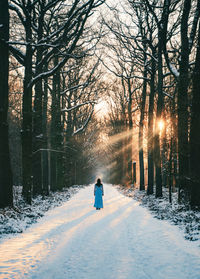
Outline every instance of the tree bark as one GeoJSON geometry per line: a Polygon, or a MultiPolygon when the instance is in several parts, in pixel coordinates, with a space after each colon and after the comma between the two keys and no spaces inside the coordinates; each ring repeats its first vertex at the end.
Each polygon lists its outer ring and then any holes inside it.
{"type": "Polygon", "coordinates": [[[11,166],[10,159],[9,142],[8,129],[8,121],[7,117],[8,111],[8,96],[9,92],[8,85],[9,61],[9,55],[8,46],[6,42],[9,40],[9,22],[8,1],[6,0],[1,0],[0,3],[0,64],[0,123],[0,208],[4,208],[4,207],[13,205],[13,186],[11,166]]]}
{"type": "MultiPolygon", "coordinates": [[[[43,190],[42,171],[43,166],[42,165],[43,152],[41,150],[43,147],[43,141],[44,137],[43,132],[42,112],[43,108],[42,100],[43,94],[43,81],[41,78],[35,85],[35,95],[34,102],[33,125],[33,179],[33,194],[34,196],[40,194],[42,194],[43,190]]],[[[37,47],[36,64],[36,75],[37,75],[43,72],[43,68],[40,64],[41,59],[42,61],[43,53],[43,47],[39,46],[37,47]]],[[[42,12],[44,7],[43,6],[41,1],[41,12],[39,18],[38,31],[37,36],[38,34],[38,42],[42,39],[43,35],[43,31],[44,13],[42,12]]]]}
{"type": "Polygon", "coordinates": [[[156,176],[156,197],[162,197],[162,179],[161,164],[160,143],[160,137],[158,127],[158,122],[161,120],[163,111],[163,65],[162,54],[166,47],[167,37],[167,32],[169,13],[171,2],[171,0],[165,0],[164,2],[162,16],[160,23],[159,21],[158,32],[158,97],[157,108],[156,119],[156,123],[155,146],[155,154],[156,176]]]}
{"type": "Polygon", "coordinates": [[[132,176],[132,131],[133,127],[132,114],[132,99],[131,82],[129,77],[128,82],[128,92],[129,96],[128,100],[128,133],[129,133],[127,141],[128,146],[127,151],[128,169],[128,180],[131,185],[133,183],[132,176]]]}
{"type": "MultiPolygon", "coordinates": [[[[61,190],[63,187],[63,151],[62,146],[63,138],[62,133],[63,135],[61,120],[61,115],[60,88],[60,71],[58,71],[53,77],[52,103],[52,107],[51,130],[51,149],[56,150],[52,152],[51,153],[51,189],[54,190],[61,190]]],[[[54,64],[56,65],[58,62],[58,57],[54,57],[54,64]]]]}
{"type": "Polygon", "coordinates": [[[189,162],[188,157],[189,153],[188,146],[188,79],[189,57],[189,47],[188,34],[187,36],[188,30],[188,20],[191,7],[191,0],[184,0],[184,7],[181,22],[181,51],[180,70],[180,74],[178,84],[178,159],[179,165],[178,163],[179,169],[179,201],[184,200],[182,199],[188,198],[189,194],[188,182],[187,178],[189,174],[189,162]]]}
{"type": "Polygon", "coordinates": [[[22,175],[23,191],[23,195],[26,201],[30,204],[32,196],[32,87],[29,86],[32,76],[32,46],[30,45],[32,40],[31,17],[26,17],[26,38],[27,44],[25,58],[25,66],[23,90],[23,99],[22,114],[23,118],[22,125],[22,175]]]}
{"type": "Polygon", "coordinates": [[[151,72],[150,89],[149,102],[148,121],[148,180],[147,193],[148,195],[153,194],[154,176],[154,161],[153,154],[154,146],[153,142],[154,136],[153,125],[153,121],[154,115],[153,117],[154,105],[155,85],[155,76],[156,72],[155,57],[155,49],[152,54],[153,54],[153,57],[151,63],[151,72]]]}
{"type": "Polygon", "coordinates": [[[46,150],[43,155],[44,157],[42,166],[43,172],[43,191],[45,195],[49,195],[49,153],[47,149],[48,149],[48,145],[47,126],[47,116],[48,98],[48,78],[45,78],[44,81],[44,92],[43,99],[42,120],[42,124],[43,142],[43,148],[46,149],[46,150]]]}
{"type": "Polygon", "coordinates": [[[173,135],[172,139],[173,143],[172,145],[173,167],[173,173],[174,181],[173,186],[177,188],[178,188],[178,161],[177,157],[178,145],[177,138],[178,140],[177,132],[178,134],[177,127],[176,109],[176,104],[177,86],[174,91],[172,103],[171,117],[172,125],[173,135]]]}
{"type": "Polygon", "coordinates": [[[146,52],[146,46],[144,46],[144,71],[143,76],[144,78],[143,83],[142,98],[140,108],[140,113],[139,132],[139,156],[140,174],[140,191],[145,190],[144,169],[144,165],[143,146],[143,130],[144,122],[145,106],[146,102],[147,84],[147,76],[146,59],[147,59],[146,52]]]}
{"type": "Polygon", "coordinates": [[[195,66],[193,76],[193,85],[192,94],[193,94],[191,114],[191,121],[190,142],[190,164],[191,186],[191,205],[194,206],[200,206],[200,83],[199,85],[200,79],[200,24],[199,22],[198,41],[196,57],[195,66]]]}
{"type": "Polygon", "coordinates": [[[156,131],[154,139],[154,155],[155,161],[154,159],[155,164],[156,174],[156,191],[155,196],[158,197],[162,197],[162,182],[161,163],[160,144],[160,140],[159,129],[158,124],[162,117],[163,105],[163,91],[162,93],[163,87],[163,73],[162,50],[162,35],[161,30],[159,30],[159,34],[158,53],[158,99],[157,104],[156,123],[156,131]]]}
{"type": "MultiPolygon", "coordinates": [[[[161,150],[162,164],[162,183],[165,188],[167,185],[167,179],[168,165],[167,154],[168,150],[167,145],[167,133],[166,126],[165,124],[162,130],[162,137],[161,144],[162,152],[161,150]]],[[[163,112],[163,119],[167,120],[166,119],[166,114],[167,113],[163,112]]]]}
{"type": "Polygon", "coordinates": [[[173,132],[172,125],[171,123],[171,132],[170,145],[170,149],[169,153],[170,151],[169,158],[169,202],[172,203],[172,188],[173,184],[172,175],[172,159],[173,147],[172,149],[173,141],[173,134],[172,136],[173,132]]]}

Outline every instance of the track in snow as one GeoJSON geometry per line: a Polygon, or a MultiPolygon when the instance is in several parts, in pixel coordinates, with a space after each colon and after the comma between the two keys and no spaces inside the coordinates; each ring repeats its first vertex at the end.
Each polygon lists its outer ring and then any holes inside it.
{"type": "Polygon", "coordinates": [[[38,223],[33,225],[23,233],[6,240],[0,241],[0,278],[15,279],[19,278],[46,279],[180,279],[200,279],[200,250],[194,243],[185,240],[181,231],[167,222],[158,220],[152,217],[148,210],[140,206],[138,202],[119,193],[112,185],[104,184],[104,210],[96,211],[93,207],[93,185],[83,189],[61,206],[49,211],[38,223]]]}

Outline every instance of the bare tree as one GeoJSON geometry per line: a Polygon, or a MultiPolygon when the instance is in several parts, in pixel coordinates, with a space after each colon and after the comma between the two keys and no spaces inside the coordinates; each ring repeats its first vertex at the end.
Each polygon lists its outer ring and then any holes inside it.
{"type": "MultiPolygon", "coordinates": [[[[19,0],[20,1],[11,1],[10,8],[17,15],[21,22],[23,29],[24,35],[21,36],[21,40],[16,42],[10,42],[10,50],[15,57],[24,67],[24,82],[23,105],[22,149],[23,181],[23,193],[27,201],[31,203],[32,173],[32,91],[32,87],[42,79],[51,76],[64,66],[67,61],[71,58],[73,58],[73,52],[77,45],[77,44],[83,33],[86,22],[93,10],[104,2],[103,0],[92,0],[82,3],[78,0],[74,0],[67,7],[64,2],[59,0],[47,1],[36,1],[28,0],[27,2],[19,0]],[[45,18],[46,22],[46,30],[51,31],[47,33],[44,28],[43,36],[41,39],[42,22],[42,18],[45,18]],[[59,25],[55,24],[54,17],[56,20],[62,12],[64,15],[62,21],[59,19],[59,25]],[[37,56],[36,63],[42,56],[42,58],[35,68],[35,51],[37,51],[37,56]],[[60,57],[56,65],[53,63],[54,57],[59,55],[60,57]],[[49,65],[47,71],[45,65],[49,65]]],[[[41,96],[41,83],[36,85],[36,89],[39,89],[36,95],[36,103],[38,96],[41,96]]],[[[36,135],[37,137],[41,135],[36,135]]]]}
{"type": "Polygon", "coordinates": [[[193,70],[192,64],[193,64],[194,55],[191,55],[195,47],[195,41],[200,12],[200,5],[199,1],[175,1],[173,4],[173,1],[171,6],[179,4],[180,16],[180,22],[178,21],[178,26],[180,29],[181,40],[180,45],[180,52],[177,48],[177,39],[175,42],[171,42],[173,56],[169,58],[169,50],[168,52],[165,46],[164,50],[165,60],[168,67],[171,73],[174,77],[176,81],[177,85],[178,95],[177,103],[178,117],[178,156],[179,178],[179,201],[190,200],[190,184],[188,179],[189,177],[189,144],[188,140],[189,136],[190,119],[189,98],[189,86],[191,81],[190,76],[193,70]],[[173,62],[176,60],[176,63],[173,62]]]}
{"type": "MultiPolygon", "coordinates": [[[[193,87],[192,91],[193,95],[192,104],[191,115],[191,119],[190,142],[190,158],[191,186],[191,205],[194,206],[200,206],[200,172],[199,165],[200,147],[199,143],[200,135],[200,128],[199,130],[200,124],[200,89],[199,85],[200,75],[200,20],[199,22],[198,33],[197,50],[195,62],[195,66],[193,74],[193,87]]],[[[200,6],[200,1],[198,1],[198,2],[200,6]]]]}
{"type": "MultiPolygon", "coordinates": [[[[107,57],[109,57],[110,65],[104,63],[105,67],[113,74],[119,79],[121,79],[122,88],[121,90],[122,98],[124,98],[125,112],[127,115],[125,122],[128,128],[127,135],[124,135],[126,143],[125,142],[126,148],[126,162],[124,162],[125,166],[127,165],[127,182],[132,183],[133,144],[133,111],[137,111],[143,107],[145,107],[145,102],[142,107],[142,98],[138,98],[137,93],[142,86],[142,79],[144,82],[144,92],[146,92],[145,85],[147,78],[139,75],[140,69],[144,66],[142,56],[146,54],[141,50],[143,46],[138,47],[136,43],[137,38],[137,34],[133,34],[130,26],[123,22],[118,14],[118,10],[114,10],[114,20],[103,21],[109,30],[112,38],[111,41],[109,37],[109,42],[105,43],[106,47],[109,48],[109,52],[107,53],[107,57]]],[[[142,179],[141,177],[141,183],[144,184],[144,174],[142,179]]],[[[143,121],[139,122],[143,124],[143,121]]],[[[140,134],[140,140],[141,138],[141,132],[140,134]]],[[[140,132],[142,131],[140,128],[140,132]]]]}
{"type": "Polygon", "coordinates": [[[0,80],[0,139],[0,207],[12,206],[13,202],[12,186],[13,186],[11,167],[10,160],[9,142],[8,135],[8,120],[7,116],[8,112],[8,83],[9,61],[9,53],[7,41],[9,40],[9,20],[8,1],[4,0],[0,2],[0,62],[1,60],[0,67],[0,73],[1,71],[0,80]]]}

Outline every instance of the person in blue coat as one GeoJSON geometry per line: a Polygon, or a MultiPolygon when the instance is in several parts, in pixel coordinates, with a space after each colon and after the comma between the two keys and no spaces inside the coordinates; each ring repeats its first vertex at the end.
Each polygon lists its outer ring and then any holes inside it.
{"type": "Polygon", "coordinates": [[[103,184],[101,183],[101,179],[99,178],[98,177],[97,182],[94,187],[94,192],[95,200],[94,207],[96,207],[96,210],[100,210],[100,208],[103,208],[103,201],[102,197],[104,194],[103,184]]]}

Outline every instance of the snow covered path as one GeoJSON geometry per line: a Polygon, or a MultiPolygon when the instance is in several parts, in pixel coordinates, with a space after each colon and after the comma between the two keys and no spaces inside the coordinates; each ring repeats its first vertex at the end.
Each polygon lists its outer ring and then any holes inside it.
{"type": "Polygon", "coordinates": [[[152,217],[148,210],[140,206],[138,202],[121,194],[111,185],[104,185],[104,210],[96,211],[93,207],[93,185],[83,189],[61,206],[49,211],[38,223],[33,225],[22,234],[0,241],[0,278],[14,279],[18,278],[53,279],[180,279],[200,279],[200,249],[196,243],[185,240],[181,231],[167,222],[158,220],[152,217]]]}

